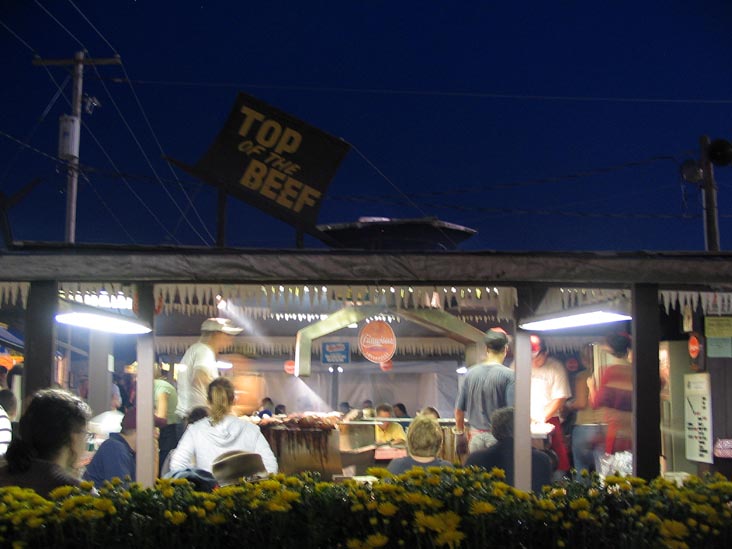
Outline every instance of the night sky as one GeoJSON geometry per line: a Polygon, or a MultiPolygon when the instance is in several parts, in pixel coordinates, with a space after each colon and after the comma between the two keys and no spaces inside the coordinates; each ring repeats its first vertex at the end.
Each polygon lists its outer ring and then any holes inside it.
{"type": "MultiPolygon", "coordinates": [[[[216,191],[162,161],[164,154],[192,164],[205,152],[223,124],[239,91],[250,94],[353,145],[331,184],[320,212],[318,223],[351,222],[362,216],[409,218],[432,216],[479,230],[461,249],[536,250],[704,250],[704,239],[699,188],[680,179],[679,164],[686,159],[699,159],[699,136],[732,139],[732,5],[722,0],[617,2],[608,7],[596,2],[437,2],[379,1],[249,2],[4,0],[0,5],[0,50],[3,54],[0,118],[0,191],[10,196],[36,177],[43,181],[9,213],[16,241],[63,241],[66,175],[56,156],[59,115],[70,113],[71,85],[66,68],[49,68],[63,95],[45,69],[31,64],[35,52],[43,58],[69,58],[81,48],[97,59],[120,54],[124,65],[85,69],[84,91],[102,104],[84,117],[80,161],[88,168],[80,180],[77,243],[212,245],[216,230],[216,191]]],[[[229,201],[228,245],[244,247],[294,248],[295,229],[241,202],[229,201]]],[[[722,250],[732,244],[732,167],[717,167],[722,250]]],[[[307,246],[323,246],[309,237],[307,246]]]]}

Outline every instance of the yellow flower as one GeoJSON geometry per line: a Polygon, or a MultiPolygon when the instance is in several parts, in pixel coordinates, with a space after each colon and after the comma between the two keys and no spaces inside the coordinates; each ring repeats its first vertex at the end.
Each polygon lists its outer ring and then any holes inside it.
{"type": "Polygon", "coordinates": [[[685,524],[681,522],[673,520],[663,520],[660,531],[661,534],[664,538],[681,539],[685,538],[688,534],[688,529],[685,524]]]}
{"type": "Polygon", "coordinates": [[[379,533],[370,535],[366,539],[366,543],[368,547],[375,548],[381,547],[385,546],[388,542],[389,538],[382,534],[379,533]]]}
{"type": "Polygon", "coordinates": [[[585,510],[582,510],[577,513],[577,517],[582,520],[589,520],[592,518],[589,512],[585,510]]]}
{"type": "Polygon", "coordinates": [[[39,517],[33,517],[35,518],[31,518],[26,521],[27,526],[32,529],[40,527],[44,523],[44,519],[43,519],[39,517]]]}
{"type": "Polygon", "coordinates": [[[378,525],[378,520],[376,517],[372,517],[368,519],[370,520],[369,521],[370,525],[374,526],[378,525]]]}
{"type": "Polygon", "coordinates": [[[384,516],[390,517],[396,514],[398,507],[394,504],[390,502],[385,502],[378,505],[377,509],[378,513],[384,516]]]}
{"type": "Polygon", "coordinates": [[[66,497],[71,494],[75,487],[69,486],[61,486],[52,490],[49,494],[49,499],[58,500],[66,497]]]}
{"type": "Polygon", "coordinates": [[[577,499],[570,502],[570,508],[573,510],[585,510],[591,508],[588,500],[581,497],[577,499]]]}
{"type": "Polygon", "coordinates": [[[206,501],[204,501],[203,506],[204,506],[206,510],[210,511],[214,509],[216,507],[216,503],[212,501],[208,500],[206,501]]]}
{"type": "Polygon", "coordinates": [[[171,512],[167,510],[164,514],[167,519],[174,525],[179,525],[186,521],[187,517],[186,513],[179,511],[175,511],[171,512]]]}
{"type": "Polygon", "coordinates": [[[223,514],[219,513],[215,513],[217,514],[213,514],[208,517],[208,522],[211,524],[218,525],[222,524],[226,522],[226,518],[223,514]]]}
{"type": "Polygon", "coordinates": [[[460,543],[466,536],[465,534],[456,530],[448,530],[440,533],[435,540],[438,545],[448,545],[451,547],[457,547],[460,543]]]}
{"type": "Polygon", "coordinates": [[[83,512],[83,518],[86,520],[92,520],[99,519],[104,517],[104,513],[100,511],[96,510],[90,509],[83,512]]]}
{"type": "Polygon", "coordinates": [[[490,514],[495,512],[496,508],[495,506],[488,502],[480,501],[474,501],[471,505],[470,514],[475,515],[490,514]]]}
{"type": "Polygon", "coordinates": [[[79,485],[79,486],[82,490],[89,491],[94,487],[94,483],[90,481],[81,481],[79,485]]]}
{"type": "Polygon", "coordinates": [[[457,487],[453,489],[453,495],[457,497],[461,497],[464,493],[464,489],[461,487],[457,487]]]}
{"type": "Polygon", "coordinates": [[[174,488],[170,487],[169,487],[162,489],[161,494],[166,498],[172,498],[175,492],[174,488]]]}
{"type": "Polygon", "coordinates": [[[280,482],[276,480],[272,479],[262,480],[257,486],[263,490],[277,491],[280,487],[280,482]]]}
{"type": "Polygon", "coordinates": [[[266,506],[269,511],[276,512],[284,512],[288,511],[291,507],[288,505],[286,506],[281,504],[274,501],[269,501],[266,506]]]}
{"type": "Polygon", "coordinates": [[[347,540],[346,545],[347,549],[360,549],[364,546],[360,540],[351,538],[347,540]]]}

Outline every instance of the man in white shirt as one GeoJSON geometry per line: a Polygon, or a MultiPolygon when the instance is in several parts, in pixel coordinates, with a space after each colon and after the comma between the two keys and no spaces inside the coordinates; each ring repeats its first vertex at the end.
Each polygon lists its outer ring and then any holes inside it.
{"type": "Polygon", "coordinates": [[[242,328],[236,327],[230,319],[216,318],[209,318],[202,323],[201,330],[201,339],[189,347],[181,360],[177,378],[178,402],[175,413],[181,418],[181,425],[192,409],[201,406],[208,406],[207,395],[208,385],[218,376],[217,353],[231,345],[232,337],[241,333],[242,328]]]}
{"type": "Polygon", "coordinates": [[[558,460],[557,471],[562,472],[568,471],[570,466],[568,454],[564,442],[559,415],[566,401],[571,395],[571,391],[564,365],[556,359],[548,356],[548,351],[544,342],[537,336],[531,335],[532,355],[531,396],[530,410],[532,422],[553,424],[555,428],[552,434],[552,449],[556,452],[558,460]]]}

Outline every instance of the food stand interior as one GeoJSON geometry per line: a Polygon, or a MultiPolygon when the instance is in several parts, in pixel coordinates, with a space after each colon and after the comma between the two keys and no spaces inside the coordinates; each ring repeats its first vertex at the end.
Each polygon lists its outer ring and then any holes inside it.
{"type": "MultiPolygon", "coordinates": [[[[632,255],[623,258],[605,254],[566,254],[537,258],[514,253],[510,258],[464,256],[461,267],[472,279],[525,280],[501,293],[493,309],[475,301],[475,297],[462,293],[482,286],[464,282],[454,290],[450,285],[423,285],[413,307],[442,309],[481,331],[497,324],[514,330],[513,320],[534,315],[551,290],[560,290],[559,302],[568,298],[561,296],[561,280],[598,280],[606,289],[613,281],[633,298],[633,337],[637,346],[635,394],[645,396],[636,400],[635,410],[648,420],[635,425],[640,442],[636,471],[647,478],[658,470],[658,452],[648,435],[655,424],[653,398],[646,399],[648,388],[658,387],[659,373],[637,365],[655,362],[661,340],[687,340],[680,327],[681,308],[692,301],[695,331],[709,314],[732,315],[724,266],[732,260],[726,257],[711,261],[682,254],[632,255]],[[422,301],[426,295],[436,299],[437,303],[422,301]],[[617,259],[623,260],[623,269],[615,268],[617,259]],[[543,299],[526,299],[535,293],[543,299]]],[[[313,263],[311,254],[288,254],[288,263],[273,255],[242,256],[217,260],[217,278],[228,282],[246,265],[257,265],[256,273],[271,272],[270,282],[245,285],[245,298],[254,298],[243,318],[252,321],[253,339],[240,338],[230,354],[243,356],[249,368],[257,366],[253,374],[262,380],[261,390],[297,395],[288,384],[306,385],[319,399],[295,398],[295,405],[288,401],[288,411],[297,409],[300,403],[318,405],[321,399],[329,409],[329,375],[313,353],[311,377],[298,379],[283,376],[283,360],[294,358],[293,327],[314,322],[313,309],[325,306],[327,315],[367,296],[352,285],[320,287],[320,275],[294,276],[313,263]],[[288,318],[274,311],[273,305],[291,307],[298,302],[304,311],[288,318]],[[278,280],[303,279],[301,285],[279,285],[278,280]],[[317,290],[303,300],[304,286],[317,290]]],[[[339,398],[355,404],[367,393],[377,403],[386,379],[412,376],[399,391],[412,414],[428,394],[451,415],[451,400],[460,378],[453,371],[466,360],[461,343],[426,332],[422,325],[396,320],[398,347],[405,343],[410,352],[396,355],[391,372],[376,371],[377,366],[356,361],[352,344],[350,371],[344,368],[339,398]]],[[[28,293],[51,298],[63,287],[85,294],[105,288],[133,296],[135,279],[165,279],[171,272],[170,262],[132,261],[121,283],[77,282],[52,283],[53,278],[73,279],[73,274],[83,273],[84,280],[100,280],[99,271],[109,274],[121,256],[99,254],[99,261],[78,262],[73,256],[21,257],[4,256],[6,282],[2,282],[4,317],[7,303],[23,302],[30,324],[47,322],[44,308],[27,302],[28,293]],[[40,282],[10,282],[27,276],[40,282]]],[[[196,339],[201,319],[220,312],[216,297],[232,289],[242,292],[242,285],[170,283],[147,283],[139,286],[141,313],[155,320],[155,336],[136,338],[137,356],[150,357],[181,354],[185,346],[196,339]]],[[[347,279],[343,272],[358,272],[360,279],[376,276],[386,263],[395,263],[386,270],[405,271],[393,280],[415,280],[409,274],[421,269],[423,257],[384,258],[383,254],[330,256],[322,271],[341,272],[334,278],[347,279]]],[[[729,358],[706,358],[706,367],[715,379],[712,386],[715,437],[726,436],[730,423],[725,397],[732,382],[726,371],[729,358]]],[[[410,306],[409,285],[396,283],[360,287],[369,290],[372,304],[376,290],[397,303],[386,301],[388,309],[410,306]]],[[[449,280],[448,272],[456,272],[454,258],[429,256],[432,280],[449,280]]],[[[550,348],[557,353],[577,348],[578,340],[588,334],[549,336],[550,348]]],[[[184,279],[195,270],[197,261],[215,260],[192,255],[171,258],[184,279]]],[[[138,414],[151,413],[151,394],[140,386],[138,414]]],[[[519,357],[528,349],[527,337],[518,329],[515,345],[519,357]]],[[[42,325],[29,348],[39,349],[49,330],[42,325]]],[[[570,291],[583,296],[594,294],[590,287],[580,285],[570,291]]],[[[727,462],[715,460],[713,468],[723,470],[727,462]]],[[[388,388],[383,400],[396,400],[388,388]]],[[[147,450],[141,447],[137,466],[147,450]]],[[[694,463],[697,471],[705,470],[701,464],[694,463]]],[[[528,373],[517,368],[519,378],[528,373]]],[[[150,379],[144,369],[139,377],[150,379]]],[[[349,335],[333,334],[338,337],[354,338],[349,335]]],[[[518,392],[528,398],[525,388],[518,392]]],[[[484,288],[490,296],[492,286],[484,288]]]]}

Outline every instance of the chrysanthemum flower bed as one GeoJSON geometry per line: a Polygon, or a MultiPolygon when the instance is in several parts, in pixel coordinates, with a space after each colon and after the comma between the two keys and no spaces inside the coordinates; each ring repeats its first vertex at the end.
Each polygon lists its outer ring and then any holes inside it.
{"type": "Polygon", "coordinates": [[[416,469],[396,477],[381,468],[369,472],[381,479],[371,484],[320,482],[316,475],[306,474],[295,476],[275,475],[260,482],[223,487],[212,493],[195,492],[185,480],[160,480],[152,490],[115,481],[102,487],[98,496],[90,494],[91,485],[57,488],[47,501],[28,489],[0,488],[0,532],[3,547],[192,547],[333,548],[410,547],[600,547],[730,547],[732,543],[732,483],[719,476],[689,479],[682,488],[662,479],[647,482],[636,478],[608,477],[603,486],[593,475],[545,488],[544,493],[535,495],[519,491],[506,484],[501,470],[431,468],[427,470],[416,469]]]}

